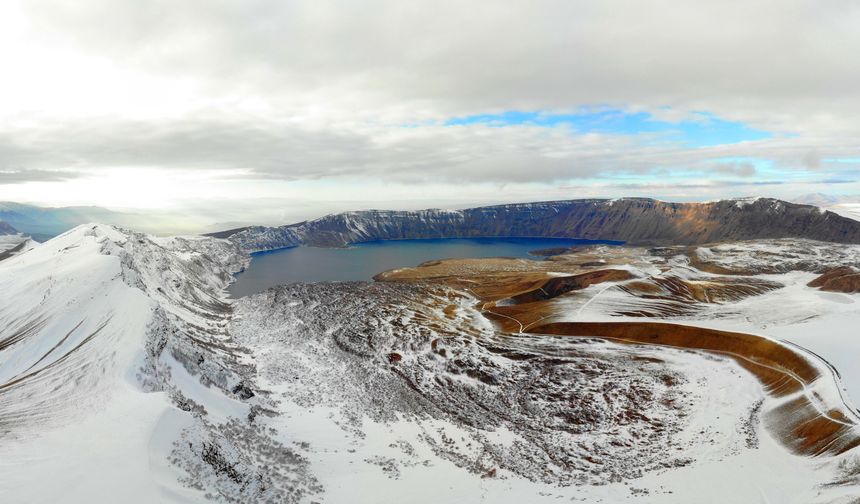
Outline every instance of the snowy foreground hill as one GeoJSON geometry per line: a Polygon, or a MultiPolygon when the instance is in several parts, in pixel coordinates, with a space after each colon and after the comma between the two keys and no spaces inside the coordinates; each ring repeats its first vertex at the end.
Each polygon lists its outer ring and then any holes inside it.
{"type": "MultiPolygon", "coordinates": [[[[234,243],[212,238],[157,238],[100,225],[85,225],[0,262],[0,490],[3,503],[186,502],[607,502],[678,503],[701,502],[855,503],[860,495],[857,448],[809,456],[790,449],[762,419],[796,396],[775,397],[743,366],[721,354],[666,347],[616,344],[606,340],[504,332],[486,318],[470,290],[425,283],[296,284],[238,300],[228,300],[224,289],[250,258],[234,243]]],[[[819,360],[802,353],[824,371],[811,389],[796,392],[825,406],[820,415],[839,420],[844,438],[857,434],[854,413],[845,409],[839,381],[819,360]]],[[[810,318],[837,311],[842,323],[860,322],[854,294],[828,294],[807,307],[810,318]]],[[[614,290],[604,300],[576,306],[576,312],[600,317],[623,300],[614,290]]],[[[715,321],[744,319],[729,309],[715,321]]],[[[792,292],[790,300],[803,295],[799,283],[792,292]]]]}

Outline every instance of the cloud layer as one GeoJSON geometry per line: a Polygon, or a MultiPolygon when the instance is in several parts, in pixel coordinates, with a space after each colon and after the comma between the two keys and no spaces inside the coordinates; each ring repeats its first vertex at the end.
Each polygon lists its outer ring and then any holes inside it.
{"type": "MultiPolygon", "coordinates": [[[[688,187],[679,197],[713,197],[713,191],[695,191],[694,186],[722,187],[725,196],[783,186],[774,192],[828,190],[826,180],[848,181],[838,191],[860,191],[855,182],[860,163],[860,66],[853,64],[860,47],[860,4],[851,0],[707,1],[672,2],[539,0],[500,2],[337,1],[289,2],[269,0],[232,1],[90,0],[69,3],[29,0],[0,6],[0,54],[7,66],[0,90],[0,198],[21,194],[32,200],[104,204],[96,190],[120,192],[135,185],[137,177],[211,176],[210,183],[233,188],[235,198],[276,197],[304,191],[307,200],[330,201],[346,186],[363,187],[363,201],[394,204],[405,186],[433,184],[439,202],[463,199],[486,200],[503,188],[512,194],[538,196],[565,187],[586,187],[613,197],[632,187],[688,187]],[[116,186],[72,184],[77,199],[59,196],[70,179],[118,181],[116,186]],[[603,114],[615,114],[604,125],[548,118],[587,116],[589,121],[600,120],[603,114]],[[500,120],[515,114],[527,120],[500,120]]],[[[205,205],[206,193],[187,198],[178,196],[165,204],[205,205]]],[[[213,190],[209,198],[220,198],[225,191],[213,190]]]]}

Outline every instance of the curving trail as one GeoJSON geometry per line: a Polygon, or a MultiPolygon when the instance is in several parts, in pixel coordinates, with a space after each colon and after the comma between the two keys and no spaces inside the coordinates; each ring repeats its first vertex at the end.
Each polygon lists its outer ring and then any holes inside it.
{"type": "Polygon", "coordinates": [[[783,287],[778,283],[755,277],[729,277],[704,274],[682,277],[661,274],[633,277],[624,270],[622,258],[610,257],[616,267],[593,270],[578,268],[576,261],[583,259],[572,255],[551,265],[555,273],[549,273],[545,263],[536,262],[532,270],[511,271],[510,265],[491,263],[478,275],[472,274],[477,266],[464,261],[448,261],[434,267],[400,271],[386,280],[407,281],[421,279],[444,283],[462,289],[464,278],[481,279],[480,287],[471,286],[467,289],[481,301],[477,309],[501,330],[514,334],[530,333],[602,338],[624,344],[663,346],[719,355],[733,360],[757,378],[771,399],[763,415],[764,424],[784,445],[796,454],[814,456],[843,454],[860,445],[860,418],[841,393],[838,376],[823,359],[802,349],[760,336],[661,322],[562,322],[570,304],[553,302],[559,296],[576,296],[578,291],[599,283],[606,283],[579,306],[576,318],[595,300],[611,289],[619,289],[630,302],[613,308],[628,316],[660,318],[684,313],[691,314],[705,305],[735,302],[783,287]]]}
{"type": "Polygon", "coordinates": [[[786,446],[799,454],[816,456],[842,454],[860,445],[860,419],[839,393],[830,395],[831,389],[839,390],[833,375],[805,354],[786,345],[764,337],[677,324],[654,322],[559,322],[538,326],[531,332],[579,337],[598,337],[626,344],[649,345],[688,349],[726,356],[733,359],[759,379],[770,396],[781,401],[767,415],[768,425],[786,446]]]}

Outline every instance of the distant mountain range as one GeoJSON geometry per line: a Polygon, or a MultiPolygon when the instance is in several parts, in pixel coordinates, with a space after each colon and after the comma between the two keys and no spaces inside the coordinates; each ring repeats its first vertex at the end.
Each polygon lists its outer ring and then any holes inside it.
{"type": "Polygon", "coordinates": [[[382,240],[477,237],[540,237],[614,240],[643,245],[689,245],[734,240],[778,238],[803,238],[842,243],[860,243],[860,222],[808,205],[797,204],[770,198],[735,199],[701,203],[672,203],[643,198],[589,199],[490,206],[459,210],[386,211],[374,210],[338,213],[314,220],[278,227],[250,227],[214,234],[219,237],[227,237],[247,250],[256,251],[299,245],[339,247],[354,243],[382,240]]]}
{"type": "Polygon", "coordinates": [[[12,226],[6,222],[0,220],[0,236],[12,235],[18,234],[18,231],[12,226]]]}
{"type": "MultiPolygon", "coordinates": [[[[297,245],[336,247],[367,241],[406,239],[509,236],[575,238],[616,240],[639,244],[695,244],[727,240],[798,237],[845,243],[860,243],[860,205],[845,197],[814,194],[799,199],[810,204],[793,203],[769,198],[734,199],[702,203],[671,203],[645,198],[591,199],[500,205],[457,210],[441,210],[397,211],[373,210],[338,213],[313,220],[276,227],[252,226],[208,234],[220,238],[228,238],[249,250],[265,250],[297,245]]],[[[119,212],[93,206],[47,207],[0,201],[0,234],[26,234],[38,241],[44,241],[79,225],[92,222],[106,223],[149,232],[166,232],[163,227],[172,224],[165,216],[119,212]]]]}
{"type": "Polygon", "coordinates": [[[842,204],[856,204],[860,203],[860,196],[842,195],[827,194],[818,192],[803,195],[796,197],[791,200],[793,203],[813,205],[826,208],[829,207],[842,204]]]}
{"type": "Polygon", "coordinates": [[[19,231],[32,237],[38,241],[44,241],[82,224],[96,222],[126,226],[132,226],[141,216],[112,211],[101,207],[91,206],[51,207],[42,207],[33,205],[11,202],[0,202],[0,220],[4,221],[19,231]]]}

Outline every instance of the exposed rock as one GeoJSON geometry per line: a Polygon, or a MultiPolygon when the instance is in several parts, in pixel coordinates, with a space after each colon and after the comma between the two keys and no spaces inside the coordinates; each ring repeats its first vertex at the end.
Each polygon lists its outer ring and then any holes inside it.
{"type": "Polygon", "coordinates": [[[453,211],[433,209],[417,211],[386,211],[374,210],[340,213],[305,222],[275,228],[251,227],[231,235],[230,239],[247,250],[266,250],[299,245],[334,247],[377,240],[486,237],[535,237],[592,239],[620,241],[632,244],[689,245],[734,240],[786,238],[805,238],[842,243],[860,243],[860,222],[808,205],[801,205],[768,198],[717,201],[704,203],[671,203],[642,198],[626,198],[617,200],[590,199],[492,206],[453,211]]]}

